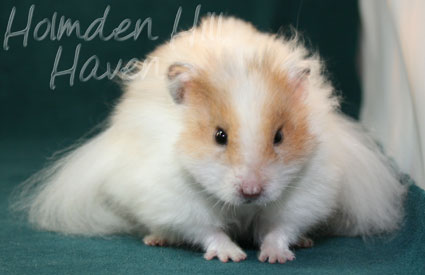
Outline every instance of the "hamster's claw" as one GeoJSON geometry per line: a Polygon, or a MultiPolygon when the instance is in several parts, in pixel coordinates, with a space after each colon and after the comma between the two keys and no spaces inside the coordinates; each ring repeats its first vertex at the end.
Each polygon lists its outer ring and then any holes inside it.
{"type": "Polygon", "coordinates": [[[309,248],[313,247],[314,243],[314,242],[311,238],[305,237],[301,237],[298,241],[294,246],[300,248],[309,248]]]}
{"type": "Polygon", "coordinates": [[[268,259],[268,262],[273,264],[277,262],[282,264],[286,262],[287,261],[291,261],[295,259],[294,253],[289,250],[290,249],[283,251],[279,251],[275,249],[272,247],[267,247],[262,249],[258,258],[261,262],[266,262],[268,259]]]}
{"type": "Polygon", "coordinates": [[[167,243],[166,239],[153,234],[152,234],[145,236],[143,239],[143,241],[146,245],[151,246],[166,246],[167,244],[167,243]]]}
{"type": "Polygon", "coordinates": [[[232,247],[228,247],[220,249],[208,249],[206,253],[204,254],[204,258],[207,260],[211,260],[216,257],[222,262],[229,262],[227,261],[231,260],[234,262],[239,262],[246,259],[247,256],[246,253],[236,246],[232,247]]]}

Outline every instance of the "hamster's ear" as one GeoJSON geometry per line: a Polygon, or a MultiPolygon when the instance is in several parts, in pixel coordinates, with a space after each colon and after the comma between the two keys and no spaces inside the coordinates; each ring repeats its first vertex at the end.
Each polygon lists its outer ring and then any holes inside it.
{"type": "Polygon", "coordinates": [[[167,74],[168,82],[169,80],[168,86],[170,94],[175,102],[179,104],[183,102],[185,94],[185,89],[187,88],[188,84],[193,78],[195,74],[195,69],[192,65],[185,63],[176,62],[169,66],[167,74]]]}
{"type": "Polygon", "coordinates": [[[294,90],[295,91],[302,90],[305,83],[308,79],[310,75],[310,68],[294,68],[289,71],[289,80],[290,84],[294,90]]]}

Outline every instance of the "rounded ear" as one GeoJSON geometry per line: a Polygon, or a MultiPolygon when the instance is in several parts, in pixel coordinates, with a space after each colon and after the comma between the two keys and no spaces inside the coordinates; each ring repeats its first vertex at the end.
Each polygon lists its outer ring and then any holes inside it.
{"type": "Polygon", "coordinates": [[[176,62],[169,66],[167,74],[168,82],[169,80],[168,86],[170,94],[174,101],[179,104],[184,101],[185,90],[187,87],[187,85],[195,75],[195,70],[193,66],[187,63],[176,62]]]}
{"type": "Polygon", "coordinates": [[[295,91],[302,87],[304,82],[309,78],[310,74],[310,68],[293,68],[289,73],[289,78],[290,84],[293,88],[295,91]]]}

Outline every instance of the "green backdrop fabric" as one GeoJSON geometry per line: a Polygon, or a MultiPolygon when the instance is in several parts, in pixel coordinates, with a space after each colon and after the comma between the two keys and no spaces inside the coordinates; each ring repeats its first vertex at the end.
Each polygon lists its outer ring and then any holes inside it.
{"type": "Polygon", "coordinates": [[[103,41],[97,37],[90,41],[82,41],[73,35],[54,40],[48,35],[39,42],[34,35],[35,26],[40,22],[38,37],[42,35],[47,23],[64,16],[80,23],[84,31],[92,21],[103,15],[107,5],[104,1],[31,1],[1,1],[0,6],[0,36],[3,43],[12,9],[15,13],[11,28],[12,32],[24,29],[27,24],[30,7],[34,5],[32,21],[27,46],[23,47],[23,36],[11,37],[7,43],[9,49],[0,48],[0,274],[117,274],[198,273],[259,274],[264,273],[309,274],[377,274],[415,274],[424,273],[424,215],[425,193],[414,185],[410,188],[406,223],[402,230],[392,238],[363,240],[356,238],[329,238],[318,240],[312,249],[297,250],[295,261],[282,265],[263,264],[257,261],[253,250],[248,250],[248,260],[244,262],[223,264],[216,260],[208,262],[203,259],[201,252],[178,248],[153,248],[144,246],[139,239],[127,236],[113,237],[107,239],[72,237],[33,230],[23,221],[11,216],[7,209],[9,195],[14,187],[45,165],[47,158],[57,150],[68,146],[106,118],[114,103],[121,94],[119,87],[113,80],[98,80],[80,81],[77,76],[83,65],[93,54],[100,60],[99,73],[105,71],[108,61],[114,67],[120,58],[125,62],[135,57],[141,59],[158,45],[170,38],[177,11],[181,7],[181,18],[178,29],[188,29],[192,24],[197,4],[201,4],[201,15],[212,12],[238,16],[251,22],[263,31],[286,33],[290,24],[296,27],[304,36],[309,47],[321,54],[327,66],[329,77],[343,98],[342,110],[356,119],[361,102],[361,95],[356,70],[356,58],[359,22],[357,1],[274,0],[268,1],[109,1],[110,8],[104,31],[108,34],[126,18],[132,19],[132,27],[137,19],[143,20],[150,17],[152,21],[152,36],[158,36],[157,40],[150,40],[144,29],[137,40],[115,41],[103,41]],[[63,51],[57,67],[62,71],[72,66],[77,45],[81,44],[74,86],[69,85],[69,76],[57,76],[55,91],[49,88],[50,77],[59,46],[63,51]]]}
{"type": "MultiPolygon", "coordinates": [[[[261,263],[256,258],[256,250],[249,249],[247,260],[239,263],[222,263],[217,260],[208,261],[204,260],[200,251],[193,251],[188,249],[167,247],[163,248],[145,246],[140,239],[128,236],[119,236],[106,239],[63,236],[59,234],[32,230],[25,222],[4,211],[0,212],[0,274],[425,274],[425,233],[425,192],[412,184],[408,195],[407,214],[403,228],[397,234],[383,238],[372,238],[364,241],[360,238],[324,238],[317,240],[314,247],[310,249],[296,249],[296,261],[280,264],[261,263]]],[[[29,145],[13,143],[0,145],[2,164],[0,168],[0,207],[3,211],[7,208],[7,197],[14,185],[26,178],[36,164],[44,161],[43,152],[47,142],[29,145]]],[[[408,177],[404,182],[409,183],[408,177]]]]}
{"type": "MultiPolygon", "coordinates": [[[[0,2],[0,41],[4,43],[4,36],[12,8],[16,7],[14,19],[11,30],[16,31],[24,29],[27,24],[29,10],[31,5],[35,5],[27,46],[23,48],[23,36],[11,37],[8,42],[9,50],[0,49],[0,128],[1,138],[38,138],[55,137],[73,140],[80,137],[95,125],[104,120],[116,100],[121,94],[119,85],[106,79],[81,82],[78,76],[84,63],[94,54],[100,59],[99,75],[105,70],[107,61],[114,67],[121,58],[124,63],[133,58],[143,58],[157,46],[170,39],[178,7],[182,8],[178,30],[189,29],[193,24],[196,6],[201,4],[201,16],[211,12],[234,15],[249,21],[263,31],[287,33],[289,25],[297,26],[312,50],[319,51],[328,66],[329,76],[344,98],[343,111],[357,118],[360,103],[360,90],[356,71],[357,31],[359,23],[357,1],[272,0],[261,2],[252,0],[242,1],[190,1],[186,0],[172,1],[133,1],[127,0],[109,1],[110,9],[104,28],[105,35],[109,33],[128,17],[132,22],[128,32],[133,29],[136,19],[152,18],[152,36],[157,36],[157,40],[150,40],[144,28],[137,40],[130,39],[120,42],[112,40],[103,41],[97,37],[87,42],[76,38],[74,34],[69,37],[65,35],[59,41],[50,39],[50,35],[41,41],[34,40],[34,30],[37,24],[45,18],[52,22],[53,13],[57,12],[56,31],[61,16],[80,22],[82,32],[97,18],[102,17],[107,6],[107,2],[98,0],[48,1],[23,0],[15,1],[4,0],[0,2]],[[56,89],[52,91],[49,87],[50,78],[58,48],[62,46],[62,53],[57,70],[69,69],[72,65],[76,48],[81,42],[81,46],[74,86],[69,86],[69,76],[60,76],[55,79],[56,89]]],[[[42,24],[38,32],[41,36],[46,28],[46,24],[42,24]]]]}

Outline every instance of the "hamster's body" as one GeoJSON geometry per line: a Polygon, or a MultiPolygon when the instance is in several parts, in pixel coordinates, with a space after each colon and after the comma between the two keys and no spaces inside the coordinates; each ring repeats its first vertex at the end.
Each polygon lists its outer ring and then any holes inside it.
{"type": "Polygon", "coordinates": [[[30,221],[43,229],[69,234],[100,235],[123,233],[145,233],[145,243],[153,245],[188,243],[202,247],[206,251],[205,258],[239,261],[247,256],[231,239],[253,239],[261,248],[259,260],[273,262],[291,260],[295,257],[288,247],[303,241],[306,233],[324,223],[333,233],[352,236],[388,232],[397,228],[402,217],[402,204],[405,187],[400,184],[385,159],[356,123],[349,120],[338,111],[338,99],[332,95],[332,87],[323,79],[321,61],[311,55],[295,40],[289,41],[256,31],[252,26],[234,18],[212,18],[205,19],[197,29],[182,33],[153,52],[144,64],[143,75],[137,74],[127,82],[124,94],[104,131],[64,157],[24,185],[22,196],[16,205],[28,210],[30,221]]]}

